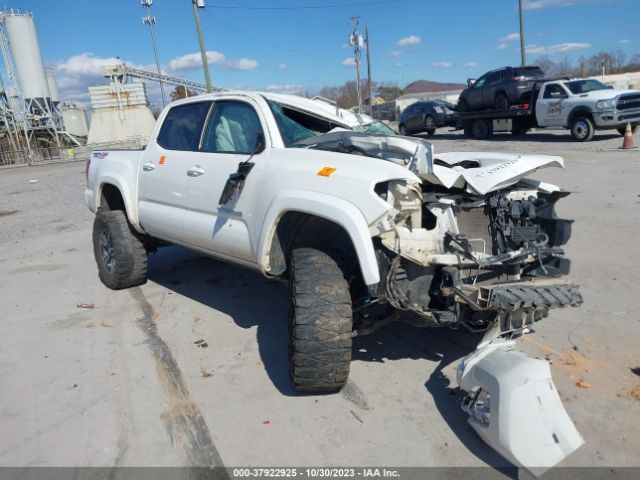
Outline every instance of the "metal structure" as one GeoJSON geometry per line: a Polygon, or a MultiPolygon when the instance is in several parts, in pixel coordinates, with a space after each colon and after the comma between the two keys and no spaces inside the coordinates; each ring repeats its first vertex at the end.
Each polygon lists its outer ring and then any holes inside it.
{"type": "Polygon", "coordinates": [[[44,149],[59,148],[69,144],[80,145],[77,140],[64,131],[63,120],[59,109],[60,97],[53,70],[45,71],[32,12],[28,10],[18,9],[0,9],[0,48],[5,66],[7,84],[0,94],[0,149],[4,152],[11,150],[24,152],[25,162],[39,161],[38,152],[44,149]]]}
{"type": "MultiPolygon", "coordinates": [[[[144,24],[149,25],[152,42],[156,64],[157,71],[158,75],[162,74],[157,48],[157,44],[154,26],[156,22],[155,16],[152,15],[151,8],[154,0],[141,0],[141,5],[147,9],[147,15],[142,18],[144,24]]],[[[163,80],[160,80],[160,85],[163,107],[166,106],[166,99],[163,80]]]]}
{"type": "Polygon", "coordinates": [[[525,47],[524,26],[523,0],[519,0],[519,20],[520,38],[521,60],[521,65],[526,67],[526,51],[525,47]]]}
{"type": "MultiPolygon", "coordinates": [[[[207,85],[202,83],[174,76],[162,74],[158,74],[147,70],[131,67],[123,63],[104,68],[104,76],[113,80],[117,79],[121,83],[128,83],[130,79],[138,79],[146,81],[162,82],[166,84],[181,86],[198,93],[204,93],[208,91],[207,85]]],[[[211,91],[224,91],[224,89],[212,86],[211,91]]]]}

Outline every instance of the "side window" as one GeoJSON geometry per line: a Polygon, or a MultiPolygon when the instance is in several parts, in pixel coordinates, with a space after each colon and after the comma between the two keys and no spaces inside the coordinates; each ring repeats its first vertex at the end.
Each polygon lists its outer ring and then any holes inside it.
{"type": "Polygon", "coordinates": [[[259,118],[254,108],[245,102],[235,101],[223,101],[215,103],[210,119],[205,129],[202,145],[202,151],[206,152],[250,154],[254,152],[258,135],[262,130],[259,118]]]}
{"type": "Polygon", "coordinates": [[[165,118],[157,139],[157,143],[164,148],[169,150],[188,151],[198,151],[198,147],[203,127],[212,102],[194,102],[176,106],[170,109],[165,118]]]}
{"type": "Polygon", "coordinates": [[[482,88],[487,80],[487,76],[484,76],[477,80],[473,86],[475,88],[482,88]]]}
{"type": "Polygon", "coordinates": [[[551,84],[546,87],[543,97],[545,99],[552,99],[567,98],[567,94],[561,86],[557,84],[551,84]]]}
{"type": "Polygon", "coordinates": [[[486,78],[486,84],[489,85],[493,84],[497,82],[499,78],[499,72],[494,72],[489,74],[488,74],[486,78]]]}

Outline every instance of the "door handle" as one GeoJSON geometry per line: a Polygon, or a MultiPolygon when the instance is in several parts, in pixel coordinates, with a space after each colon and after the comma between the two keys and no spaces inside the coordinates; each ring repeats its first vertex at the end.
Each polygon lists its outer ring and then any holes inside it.
{"type": "Polygon", "coordinates": [[[148,162],[144,164],[143,165],[143,171],[152,171],[156,169],[156,165],[154,163],[148,162]]]}
{"type": "Polygon", "coordinates": [[[198,177],[204,174],[205,170],[201,167],[198,165],[197,165],[190,167],[187,171],[187,175],[191,177],[198,177]]]}

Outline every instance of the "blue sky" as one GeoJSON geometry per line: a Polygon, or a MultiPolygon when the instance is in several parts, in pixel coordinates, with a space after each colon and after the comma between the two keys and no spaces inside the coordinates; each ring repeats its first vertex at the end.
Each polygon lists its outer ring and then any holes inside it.
{"type": "MultiPolygon", "coordinates": [[[[345,44],[351,29],[350,16],[360,15],[362,30],[365,22],[370,25],[373,80],[396,81],[402,86],[416,79],[460,82],[496,67],[519,63],[517,0],[261,0],[207,0],[208,8],[200,12],[206,44],[212,62],[211,72],[214,83],[220,86],[294,91],[300,88],[316,90],[325,85],[337,85],[354,77],[354,67],[342,65],[353,53],[345,44]]],[[[144,11],[139,0],[6,0],[6,6],[33,10],[45,64],[56,68],[63,99],[86,100],[86,86],[102,82],[101,67],[118,57],[139,66],[150,66],[154,63],[148,28],[140,21],[144,11]]],[[[529,47],[529,64],[546,52],[555,60],[590,55],[600,50],[623,50],[628,56],[640,52],[639,18],[640,0],[528,0],[525,14],[526,42],[529,47]]],[[[164,69],[174,74],[201,81],[203,77],[198,60],[198,47],[191,0],[155,0],[153,5],[161,60],[164,69]]]]}

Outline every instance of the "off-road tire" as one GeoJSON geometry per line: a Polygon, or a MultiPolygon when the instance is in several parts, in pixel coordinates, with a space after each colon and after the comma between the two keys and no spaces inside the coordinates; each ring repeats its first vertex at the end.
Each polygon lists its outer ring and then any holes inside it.
{"type": "MultiPolygon", "coordinates": [[[[626,126],[617,129],[618,133],[622,136],[624,136],[626,132],[626,126]]],[[[636,130],[637,132],[638,125],[636,124],[632,124],[631,127],[632,134],[635,134],[636,130]]]]}
{"type": "Polygon", "coordinates": [[[342,269],[334,258],[325,252],[310,248],[298,248],[293,251],[290,263],[289,282],[290,294],[289,329],[289,347],[290,377],[295,389],[302,392],[330,393],[339,391],[345,384],[348,377],[352,353],[352,337],[353,315],[349,284],[342,269]]]}
{"type": "Polygon", "coordinates": [[[593,137],[595,133],[595,127],[593,121],[589,117],[581,116],[574,119],[571,125],[571,133],[575,140],[581,142],[586,142],[590,141],[593,137]]]}
{"type": "Polygon", "coordinates": [[[116,290],[137,286],[146,282],[147,264],[147,253],[141,240],[133,232],[125,213],[119,210],[107,211],[99,210],[95,217],[93,229],[93,242],[95,259],[98,267],[99,277],[103,284],[111,289],[116,290]]]}
{"type": "Polygon", "coordinates": [[[474,139],[479,140],[483,140],[491,138],[493,135],[493,122],[490,120],[484,120],[478,119],[473,122],[472,127],[472,135],[474,139]]]}

